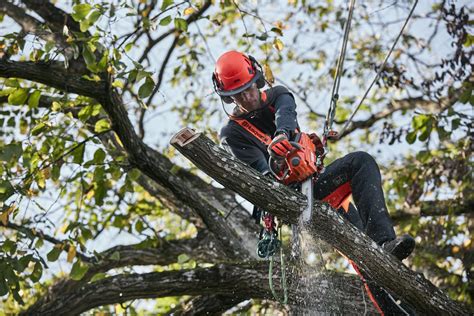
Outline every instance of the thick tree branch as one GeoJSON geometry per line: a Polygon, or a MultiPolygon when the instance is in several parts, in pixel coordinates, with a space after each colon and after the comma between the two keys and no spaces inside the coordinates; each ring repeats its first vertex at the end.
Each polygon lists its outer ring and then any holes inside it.
{"type": "MultiPolygon", "coordinates": [[[[386,252],[373,241],[340,216],[328,205],[316,202],[313,208],[312,218],[306,226],[313,235],[325,241],[353,260],[358,266],[381,285],[400,297],[405,299],[421,313],[433,313],[464,314],[468,312],[461,306],[450,299],[420,274],[416,274],[386,252]]],[[[303,195],[260,175],[219,147],[202,134],[197,134],[188,129],[180,132],[171,140],[171,144],[206,173],[224,186],[232,189],[254,204],[277,216],[285,222],[296,223],[300,213],[306,203],[306,199],[303,195]]]]}
{"type": "MultiPolygon", "coordinates": [[[[36,304],[28,309],[24,314],[35,314],[40,315],[53,314],[57,315],[62,314],[75,315],[95,307],[109,304],[122,303],[133,299],[188,295],[213,295],[217,294],[236,298],[242,300],[246,298],[271,298],[271,293],[268,285],[267,262],[258,262],[244,265],[218,264],[209,268],[198,268],[191,270],[169,271],[157,273],[118,275],[87,284],[77,288],[73,291],[59,293],[49,302],[41,305],[36,304]]],[[[316,312],[331,312],[363,314],[366,308],[361,299],[363,294],[360,281],[355,275],[319,275],[306,277],[311,284],[318,284],[308,294],[308,289],[300,284],[292,284],[290,289],[293,294],[290,298],[290,303],[301,304],[302,298],[310,297],[312,298],[304,302],[316,312]]],[[[278,286],[279,281],[275,279],[277,291],[283,290],[278,286]]]]}
{"type": "Polygon", "coordinates": [[[212,295],[203,295],[201,296],[193,297],[184,304],[176,307],[168,312],[166,316],[207,315],[215,315],[224,313],[224,312],[243,301],[243,299],[234,296],[212,295]]]}
{"type": "MultiPolygon", "coordinates": [[[[208,229],[215,234],[226,253],[231,258],[238,258],[247,257],[253,255],[242,245],[242,239],[230,224],[221,215],[231,208],[224,204],[213,195],[206,194],[210,189],[214,192],[219,189],[213,188],[208,184],[194,176],[195,182],[191,183],[176,174],[174,164],[166,157],[144,144],[135,132],[118,92],[111,90],[111,86],[103,81],[97,82],[92,82],[70,74],[64,69],[55,64],[51,65],[27,62],[0,61],[0,77],[15,77],[39,82],[66,91],[92,97],[99,101],[109,116],[112,123],[112,127],[120,139],[131,164],[171,194],[167,198],[179,200],[194,210],[202,219],[208,229]],[[201,185],[196,187],[195,181],[199,181],[201,185]]],[[[189,173],[182,169],[181,173],[189,173]]]]}
{"type": "Polygon", "coordinates": [[[64,39],[61,35],[49,32],[41,22],[26,13],[23,9],[8,2],[5,1],[0,3],[0,13],[3,13],[9,16],[19,24],[24,32],[34,34],[46,41],[54,41],[60,46],[64,48],[68,46],[64,39]]]}
{"type": "MultiPolygon", "coordinates": [[[[221,210],[226,214],[232,211],[231,218],[227,223],[232,227],[243,240],[246,249],[249,249],[250,253],[255,253],[256,241],[256,233],[259,229],[255,223],[251,220],[246,210],[235,201],[234,193],[226,189],[218,189],[205,182],[197,176],[177,166],[171,164],[167,158],[158,153],[160,159],[164,159],[169,167],[168,171],[181,178],[181,183],[185,183],[189,182],[190,187],[200,188],[202,196],[208,196],[208,199],[222,205],[221,210]]],[[[164,185],[155,181],[143,173],[137,180],[137,183],[147,190],[151,195],[155,197],[166,207],[183,218],[194,224],[197,228],[201,230],[205,228],[202,218],[196,213],[192,206],[186,204],[183,200],[176,197],[174,192],[164,185]]],[[[124,156],[126,153],[122,146],[118,144],[114,135],[109,133],[99,136],[108,153],[113,157],[124,156]]],[[[56,98],[41,96],[39,103],[39,107],[50,108],[52,103],[56,98]]],[[[93,133],[95,122],[104,117],[90,117],[86,125],[93,133]]],[[[66,113],[71,112],[77,118],[80,107],[66,108],[62,111],[66,113]]],[[[0,98],[0,103],[6,103],[8,98],[6,96],[0,98]]]]}
{"type": "MultiPolygon", "coordinates": [[[[30,9],[34,11],[44,19],[51,30],[56,33],[62,34],[63,30],[63,26],[65,25],[72,31],[77,32],[81,32],[79,25],[79,23],[75,22],[68,13],[60,9],[53,4],[47,0],[22,0],[23,3],[30,9]]],[[[85,32],[86,36],[90,36],[89,32],[85,32]]]]}
{"type": "Polygon", "coordinates": [[[41,62],[21,62],[4,60],[0,60],[0,77],[9,78],[19,78],[37,82],[59,89],[63,91],[70,92],[89,97],[97,98],[103,95],[106,89],[105,82],[103,81],[96,82],[85,79],[76,73],[64,68],[63,64],[58,62],[47,63],[41,62]]]}

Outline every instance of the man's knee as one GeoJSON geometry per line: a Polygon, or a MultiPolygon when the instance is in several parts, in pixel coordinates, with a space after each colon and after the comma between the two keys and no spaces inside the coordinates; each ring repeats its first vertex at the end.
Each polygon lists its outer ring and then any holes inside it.
{"type": "Polygon", "coordinates": [[[355,152],[349,153],[348,155],[351,159],[352,165],[360,167],[366,165],[371,165],[377,167],[378,167],[376,162],[374,158],[369,154],[367,152],[361,151],[357,151],[355,152]]]}

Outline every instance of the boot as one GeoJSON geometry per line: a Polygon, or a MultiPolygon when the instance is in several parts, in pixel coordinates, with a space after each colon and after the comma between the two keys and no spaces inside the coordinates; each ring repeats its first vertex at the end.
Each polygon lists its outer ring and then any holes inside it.
{"type": "Polygon", "coordinates": [[[415,241],[410,235],[406,234],[402,236],[390,241],[388,241],[382,244],[382,248],[386,251],[397,257],[400,261],[406,258],[411,254],[414,249],[415,245],[415,241]]]}

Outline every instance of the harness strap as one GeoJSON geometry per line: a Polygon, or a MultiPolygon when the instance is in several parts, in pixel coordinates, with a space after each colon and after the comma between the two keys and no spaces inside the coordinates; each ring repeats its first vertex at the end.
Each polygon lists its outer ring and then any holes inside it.
{"type": "Polygon", "coordinates": [[[246,130],[252,135],[254,136],[264,144],[267,146],[271,144],[272,138],[268,135],[264,133],[260,130],[254,125],[245,119],[232,119],[246,130]]]}

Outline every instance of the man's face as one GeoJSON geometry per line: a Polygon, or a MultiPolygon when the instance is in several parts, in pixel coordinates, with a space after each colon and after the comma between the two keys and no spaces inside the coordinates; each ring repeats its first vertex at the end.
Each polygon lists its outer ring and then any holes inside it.
{"type": "Polygon", "coordinates": [[[260,94],[258,89],[256,83],[253,83],[250,87],[243,91],[237,94],[232,96],[232,98],[237,105],[242,108],[249,112],[253,111],[260,108],[260,94]]]}

